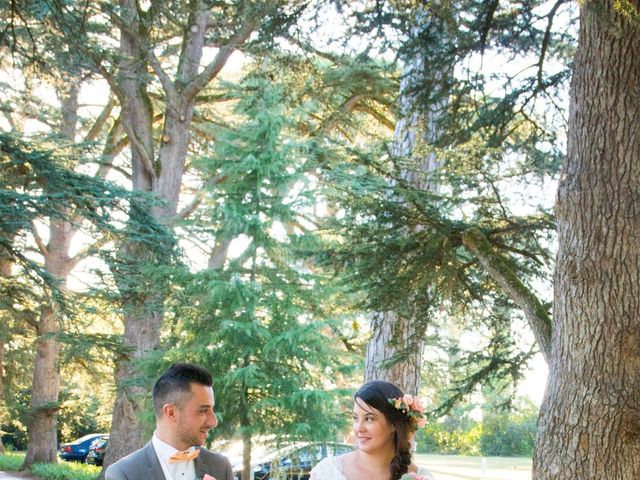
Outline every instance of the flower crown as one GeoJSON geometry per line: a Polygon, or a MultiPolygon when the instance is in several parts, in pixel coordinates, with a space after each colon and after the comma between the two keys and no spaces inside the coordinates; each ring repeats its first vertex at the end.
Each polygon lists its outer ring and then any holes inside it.
{"type": "Polygon", "coordinates": [[[388,401],[397,409],[401,411],[410,417],[410,421],[418,428],[423,428],[426,424],[425,409],[420,399],[408,394],[406,394],[401,397],[395,398],[389,398],[388,401]]]}

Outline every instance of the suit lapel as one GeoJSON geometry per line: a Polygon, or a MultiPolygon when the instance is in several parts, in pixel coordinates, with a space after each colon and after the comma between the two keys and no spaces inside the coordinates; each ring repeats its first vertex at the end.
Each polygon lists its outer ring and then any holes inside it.
{"type": "Polygon", "coordinates": [[[152,442],[149,442],[144,448],[144,452],[148,471],[144,472],[145,478],[158,479],[164,479],[164,473],[161,466],[154,448],[152,442]]]}
{"type": "MultiPolygon", "coordinates": [[[[201,479],[203,478],[205,474],[207,474],[205,462],[203,458],[202,451],[201,451],[199,456],[195,458],[194,463],[196,475],[196,479],[201,479]]],[[[200,449],[200,446],[196,448],[200,449]]]]}

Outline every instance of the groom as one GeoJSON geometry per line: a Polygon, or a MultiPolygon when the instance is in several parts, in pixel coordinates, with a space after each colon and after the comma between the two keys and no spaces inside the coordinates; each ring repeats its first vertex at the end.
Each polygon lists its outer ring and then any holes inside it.
{"type": "Polygon", "coordinates": [[[212,387],[212,378],[209,372],[198,365],[187,363],[175,363],[161,375],[154,385],[152,394],[156,421],[156,429],[150,442],[142,448],[121,459],[107,468],[105,476],[106,480],[192,480],[201,479],[208,480],[212,477],[216,480],[234,480],[232,469],[228,459],[221,455],[200,447],[205,441],[209,430],[218,424],[214,410],[214,397],[212,387]]]}

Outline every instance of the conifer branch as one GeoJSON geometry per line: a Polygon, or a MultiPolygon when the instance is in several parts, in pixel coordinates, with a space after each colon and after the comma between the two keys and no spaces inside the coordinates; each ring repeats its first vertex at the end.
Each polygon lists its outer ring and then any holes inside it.
{"type": "Polygon", "coordinates": [[[486,47],[487,39],[493,23],[493,19],[496,11],[499,5],[499,0],[493,0],[488,7],[486,14],[480,34],[481,34],[480,42],[479,43],[480,47],[479,49],[481,54],[484,54],[486,47]]]}
{"type": "Polygon", "coordinates": [[[14,110],[9,108],[4,105],[0,106],[0,111],[2,111],[3,115],[9,124],[12,130],[16,130],[16,124],[11,114],[11,112],[14,110]]]}
{"type": "Polygon", "coordinates": [[[108,133],[101,157],[101,161],[95,176],[104,179],[108,173],[113,167],[112,161],[118,153],[120,153],[128,143],[128,137],[124,136],[123,138],[117,139],[121,136],[123,129],[121,119],[119,116],[115,121],[108,133]]]}
{"type": "Polygon", "coordinates": [[[223,238],[221,239],[217,239],[213,249],[210,254],[208,261],[208,270],[220,270],[224,265],[224,263],[227,257],[227,252],[232,240],[231,238],[223,238]]]}
{"type": "Polygon", "coordinates": [[[154,72],[157,76],[162,86],[167,98],[167,103],[174,105],[178,98],[176,90],[173,83],[168,75],[162,67],[159,60],[153,51],[152,47],[148,46],[146,53],[147,59],[154,72]]]}
{"type": "Polygon", "coordinates": [[[107,235],[104,234],[92,243],[84,247],[68,260],[69,271],[74,269],[80,261],[81,261],[87,258],[91,255],[96,253],[101,247],[108,243],[112,239],[107,235]]]}
{"type": "Polygon", "coordinates": [[[153,161],[149,153],[145,147],[138,139],[135,133],[128,122],[123,122],[123,127],[125,130],[132,146],[138,154],[141,162],[147,172],[154,182],[157,180],[157,176],[153,167],[153,161]]]}
{"type": "Polygon", "coordinates": [[[39,234],[34,222],[32,220],[31,223],[31,231],[37,246],[40,253],[44,256],[48,254],[48,249],[44,242],[39,234]]]}
{"type": "Polygon", "coordinates": [[[85,136],[84,139],[85,142],[90,142],[95,140],[106,123],[115,105],[114,99],[110,96],[106,104],[89,131],[85,136]]]}
{"type": "Polygon", "coordinates": [[[548,19],[546,28],[541,47],[539,59],[537,66],[538,66],[537,78],[539,88],[543,83],[543,66],[547,50],[549,45],[551,34],[551,30],[553,23],[554,18],[559,8],[566,0],[557,0],[556,2],[547,15],[548,19]]]}
{"type": "MultiPolygon", "coordinates": [[[[48,120],[45,116],[42,111],[34,111],[20,110],[20,116],[30,119],[36,120],[49,127],[54,131],[58,126],[57,124],[48,120]]],[[[0,105],[0,109],[3,113],[11,125],[14,127],[16,126],[15,120],[9,114],[16,113],[16,109],[7,105],[0,105]]]]}
{"type": "MultiPolygon", "coordinates": [[[[179,212],[175,216],[171,223],[175,224],[177,220],[187,219],[197,208],[201,203],[204,198],[204,194],[208,190],[205,188],[199,190],[192,201],[179,212]]],[[[219,184],[225,181],[228,177],[226,174],[224,175],[218,175],[212,178],[206,182],[206,187],[208,188],[219,184]]]]}
{"type": "Polygon", "coordinates": [[[479,260],[489,275],[503,290],[512,301],[522,309],[533,332],[537,343],[546,361],[549,362],[551,351],[551,340],[552,322],[547,310],[533,293],[523,283],[511,267],[509,260],[494,249],[489,241],[478,228],[470,228],[462,233],[462,242],[479,260]]]}
{"type": "Polygon", "coordinates": [[[184,97],[187,102],[192,99],[218,75],[235,49],[246,41],[259,24],[258,19],[254,18],[241,27],[225,46],[221,46],[215,58],[205,67],[203,71],[199,74],[188,84],[184,90],[184,97]]]}
{"type": "Polygon", "coordinates": [[[293,44],[301,48],[303,51],[311,53],[321,58],[325,58],[333,63],[338,65],[342,65],[345,63],[342,57],[333,53],[326,52],[319,50],[308,43],[304,43],[293,35],[289,35],[285,38],[293,44]]]}
{"type": "Polygon", "coordinates": [[[361,104],[354,107],[354,111],[355,110],[361,111],[368,114],[377,120],[378,122],[391,131],[394,131],[395,127],[395,123],[377,110],[365,104],[361,104]]]}

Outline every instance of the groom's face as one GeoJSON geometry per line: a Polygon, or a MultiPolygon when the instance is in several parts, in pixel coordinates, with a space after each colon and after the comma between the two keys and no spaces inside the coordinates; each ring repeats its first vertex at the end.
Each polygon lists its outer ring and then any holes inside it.
{"type": "Polygon", "coordinates": [[[204,444],[210,429],[216,426],[218,422],[214,410],[214,397],[212,388],[196,383],[191,383],[190,387],[191,395],[185,395],[184,400],[178,406],[178,412],[176,425],[178,438],[186,447],[204,444]]]}

